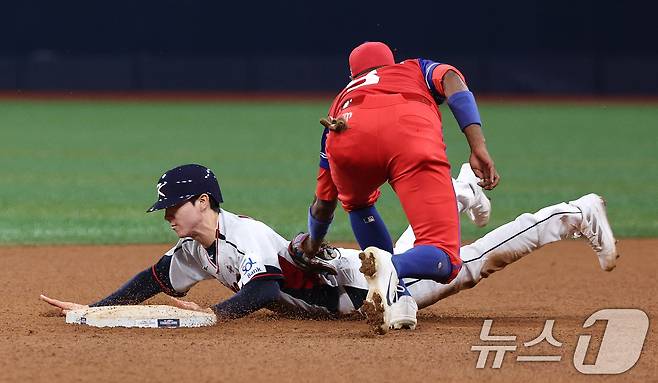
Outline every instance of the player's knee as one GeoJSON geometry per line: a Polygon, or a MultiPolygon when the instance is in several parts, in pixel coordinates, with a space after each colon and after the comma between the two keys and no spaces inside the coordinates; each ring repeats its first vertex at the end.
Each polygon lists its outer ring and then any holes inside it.
{"type": "Polygon", "coordinates": [[[523,225],[523,227],[527,227],[533,225],[538,221],[536,216],[534,214],[528,213],[523,213],[516,218],[516,221],[523,225]]]}

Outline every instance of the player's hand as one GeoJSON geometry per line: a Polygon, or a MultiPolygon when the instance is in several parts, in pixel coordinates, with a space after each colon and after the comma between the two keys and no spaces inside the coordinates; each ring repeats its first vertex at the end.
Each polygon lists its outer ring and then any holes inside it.
{"type": "Polygon", "coordinates": [[[326,274],[337,275],[337,268],[329,262],[338,256],[337,250],[324,242],[316,248],[308,245],[312,242],[309,233],[299,233],[290,243],[288,247],[288,253],[297,266],[304,271],[316,274],[326,274]]]}
{"type": "Polygon", "coordinates": [[[202,312],[214,314],[214,313],[211,308],[204,308],[197,304],[197,303],[190,301],[185,301],[178,299],[174,297],[170,297],[172,301],[172,305],[179,308],[187,310],[202,312]]]}
{"type": "Polygon", "coordinates": [[[494,163],[485,146],[477,146],[479,147],[472,148],[469,162],[472,169],[476,176],[482,180],[477,184],[487,190],[491,190],[496,187],[499,182],[500,177],[494,165],[494,163]]]}
{"type": "Polygon", "coordinates": [[[73,310],[86,308],[90,307],[88,305],[84,305],[72,302],[68,302],[56,300],[57,299],[50,298],[42,294],[39,299],[61,310],[59,314],[64,315],[70,311],[73,310]]]}

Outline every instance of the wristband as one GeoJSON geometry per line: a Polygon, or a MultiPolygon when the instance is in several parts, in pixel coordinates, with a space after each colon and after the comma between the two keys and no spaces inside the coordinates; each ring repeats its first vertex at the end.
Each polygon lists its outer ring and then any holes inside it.
{"type": "Polygon", "coordinates": [[[473,93],[469,91],[462,91],[455,93],[448,98],[447,102],[462,132],[468,125],[475,124],[482,125],[480,117],[473,93]]]}
{"type": "Polygon", "coordinates": [[[326,235],[333,218],[326,222],[318,220],[313,216],[311,212],[311,208],[309,208],[308,217],[308,230],[311,238],[315,241],[321,241],[326,235]]]}

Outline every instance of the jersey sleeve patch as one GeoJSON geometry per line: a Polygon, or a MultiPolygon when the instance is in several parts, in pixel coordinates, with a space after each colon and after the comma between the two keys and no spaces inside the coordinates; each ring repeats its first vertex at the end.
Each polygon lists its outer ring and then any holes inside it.
{"type": "Polygon", "coordinates": [[[445,100],[445,92],[443,88],[443,78],[448,71],[454,71],[465,83],[465,79],[462,73],[452,65],[446,64],[424,59],[418,59],[420,67],[423,72],[424,79],[427,86],[435,100],[437,105],[442,104],[445,100]]]}
{"type": "Polygon", "coordinates": [[[262,258],[259,254],[251,253],[246,253],[243,257],[239,266],[240,272],[240,279],[239,284],[241,288],[251,280],[270,277],[273,279],[282,278],[283,276],[280,270],[274,267],[265,265],[262,258]]]}
{"type": "Polygon", "coordinates": [[[422,59],[418,59],[419,64],[424,77],[425,83],[429,90],[434,94],[438,92],[434,83],[432,80],[433,76],[432,75],[435,68],[441,64],[432,60],[422,59]]]}
{"type": "Polygon", "coordinates": [[[441,64],[434,68],[431,81],[433,82],[435,86],[436,92],[441,98],[445,99],[445,92],[443,86],[443,79],[448,71],[452,71],[456,73],[460,77],[465,84],[466,82],[465,78],[463,75],[458,69],[451,65],[447,64],[441,64]]]}

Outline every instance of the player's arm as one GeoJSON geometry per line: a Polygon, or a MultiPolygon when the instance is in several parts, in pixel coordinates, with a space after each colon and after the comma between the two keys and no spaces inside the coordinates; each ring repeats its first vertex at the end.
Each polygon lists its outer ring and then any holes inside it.
{"type": "Polygon", "coordinates": [[[108,296],[97,302],[87,305],[82,305],[77,303],[61,301],[41,295],[40,299],[60,309],[64,314],[68,311],[80,308],[120,305],[125,305],[138,304],[162,292],[172,296],[183,296],[186,294],[178,292],[173,288],[169,278],[169,269],[171,262],[171,256],[165,255],[153,266],[144,270],[136,275],[117,290],[108,296]]]}
{"type": "Polygon", "coordinates": [[[172,297],[172,304],[177,307],[184,309],[205,312],[214,312],[219,321],[241,318],[262,308],[267,308],[278,301],[281,292],[279,284],[276,280],[266,279],[256,279],[246,284],[232,297],[209,308],[204,308],[194,302],[180,300],[172,297]]]}
{"type": "Polygon", "coordinates": [[[211,306],[212,311],[217,315],[218,319],[234,319],[242,317],[254,312],[262,308],[267,308],[278,300],[280,296],[280,286],[278,281],[273,279],[255,279],[246,284],[232,297],[227,300],[211,306]]]}
{"type": "MultiPolygon", "coordinates": [[[[60,309],[62,314],[66,314],[68,311],[82,308],[104,306],[138,304],[164,290],[157,282],[154,275],[157,265],[156,265],[141,272],[127,282],[116,291],[105,298],[99,301],[89,305],[84,305],[72,302],[60,301],[41,294],[40,299],[60,309]]],[[[164,263],[161,260],[158,264],[164,263]]]]}
{"type": "Polygon", "coordinates": [[[108,296],[88,306],[93,307],[123,305],[131,305],[138,304],[154,296],[162,291],[161,287],[156,282],[154,279],[150,268],[148,268],[136,275],[117,290],[108,296]]]}
{"type": "Polygon", "coordinates": [[[308,229],[309,237],[301,245],[302,251],[309,255],[314,255],[318,253],[333,219],[335,209],[337,205],[337,199],[329,200],[321,199],[316,195],[312,204],[309,210],[308,219],[308,229]]]}
{"type": "Polygon", "coordinates": [[[430,88],[443,99],[447,100],[448,105],[460,128],[465,135],[471,149],[469,161],[474,173],[481,179],[480,186],[488,190],[493,189],[498,183],[500,178],[487,148],[481,126],[481,120],[476,102],[473,94],[469,89],[462,74],[455,67],[445,64],[435,64],[427,69],[432,71],[427,76],[430,88]]]}
{"type": "Polygon", "coordinates": [[[194,302],[180,300],[172,297],[172,304],[177,307],[184,309],[205,312],[212,312],[216,314],[218,320],[228,320],[240,318],[263,308],[268,308],[279,300],[281,292],[279,282],[279,277],[256,277],[248,282],[232,297],[209,308],[204,308],[194,302]]]}
{"type": "Polygon", "coordinates": [[[170,255],[165,255],[153,266],[144,270],[136,275],[122,286],[116,291],[101,300],[90,305],[92,307],[122,305],[130,305],[139,304],[163,291],[167,295],[180,297],[186,294],[175,290],[169,278],[169,274],[172,258],[170,255]]]}
{"type": "Polygon", "coordinates": [[[326,138],[330,128],[325,127],[322,135],[319,166],[316,182],[316,189],[313,201],[309,209],[308,216],[308,231],[311,236],[301,244],[301,250],[308,255],[314,255],[318,252],[332,222],[337,203],[337,191],[330,174],[329,163],[326,154],[326,138]]]}

